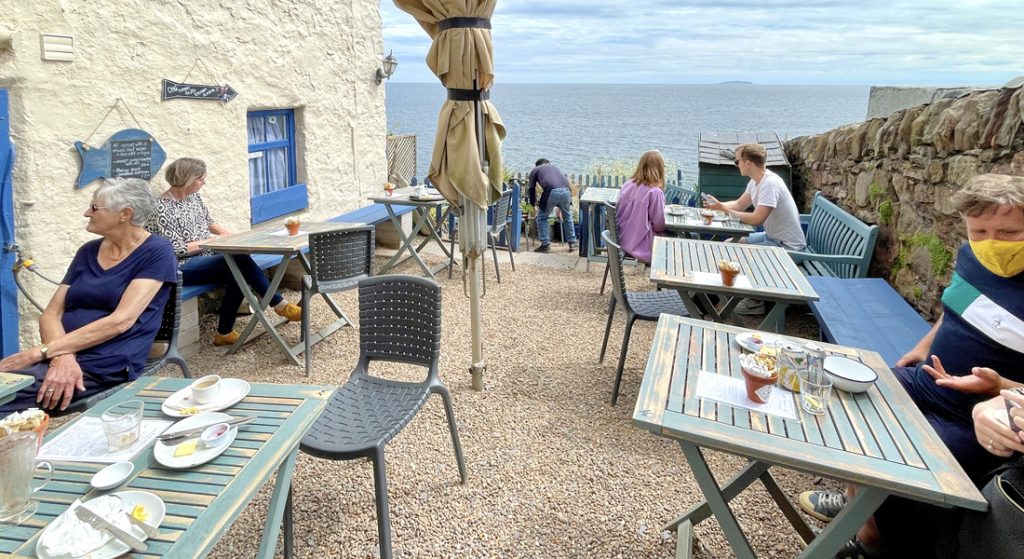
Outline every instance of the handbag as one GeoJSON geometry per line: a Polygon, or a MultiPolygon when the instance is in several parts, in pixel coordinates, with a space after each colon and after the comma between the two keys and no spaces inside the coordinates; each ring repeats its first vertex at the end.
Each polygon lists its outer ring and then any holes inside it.
{"type": "Polygon", "coordinates": [[[981,492],[990,505],[986,512],[970,511],[965,512],[959,527],[957,538],[959,544],[957,557],[964,558],[1006,559],[1024,557],[1024,456],[1018,456],[1015,460],[1009,461],[992,472],[990,479],[981,492]]]}

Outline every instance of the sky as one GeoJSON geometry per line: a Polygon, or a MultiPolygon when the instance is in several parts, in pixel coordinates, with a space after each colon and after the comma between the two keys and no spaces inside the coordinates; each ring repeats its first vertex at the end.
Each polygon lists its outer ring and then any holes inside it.
{"type": "MultiPolygon", "coordinates": [[[[498,0],[492,24],[497,83],[632,83],[702,84],[738,80],[762,84],[999,86],[1024,73],[1024,2],[1020,0],[762,0],[758,1],[724,0],[498,0]]],[[[380,0],[385,52],[393,51],[399,63],[393,82],[437,82],[423,61],[431,40],[411,16],[397,9],[391,0],[380,0]]]]}

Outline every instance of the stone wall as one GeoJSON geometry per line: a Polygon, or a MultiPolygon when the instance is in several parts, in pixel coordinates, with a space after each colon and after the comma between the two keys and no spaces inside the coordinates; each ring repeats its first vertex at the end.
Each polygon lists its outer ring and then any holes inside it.
{"type": "MultiPolygon", "coordinates": [[[[298,182],[308,185],[308,208],[298,215],[308,220],[332,217],[366,204],[366,197],[386,180],[384,88],[375,81],[383,46],[379,0],[322,0],[315,2],[236,0],[229,2],[154,2],[146,0],[97,0],[81,3],[52,0],[13,0],[0,11],[0,28],[10,31],[11,42],[0,44],[0,87],[10,90],[11,135],[17,149],[13,180],[17,243],[47,277],[61,278],[77,247],[93,236],[85,231],[84,213],[99,181],[77,190],[74,186],[80,163],[72,142],[92,136],[88,143],[96,147],[120,129],[140,127],[151,133],[167,152],[167,162],[186,156],[203,158],[208,166],[208,182],[202,193],[216,220],[232,231],[248,230],[251,226],[247,113],[254,110],[295,109],[298,182]],[[178,82],[229,85],[239,93],[231,102],[159,99],[162,78],[178,82]],[[61,62],[41,60],[40,34],[59,34],[74,37],[74,60],[61,62]],[[107,116],[103,117],[119,97],[122,101],[107,116]]],[[[22,300],[21,327],[22,345],[35,343],[37,311],[22,300]]],[[[29,291],[43,304],[51,297],[54,286],[23,273],[29,291]]],[[[162,170],[150,181],[156,194],[166,189],[162,170]]],[[[279,218],[263,226],[279,226],[279,218]]]]}
{"type": "Polygon", "coordinates": [[[870,275],[887,278],[917,309],[935,319],[941,311],[940,294],[948,283],[956,251],[967,238],[960,219],[951,206],[951,196],[975,175],[989,172],[1024,176],[1024,88],[1018,87],[977,91],[957,99],[946,99],[900,111],[886,118],[845,126],[817,136],[795,138],[786,143],[786,151],[794,169],[794,193],[800,206],[808,208],[817,190],[865,222],[881,226],[870,275]]]}

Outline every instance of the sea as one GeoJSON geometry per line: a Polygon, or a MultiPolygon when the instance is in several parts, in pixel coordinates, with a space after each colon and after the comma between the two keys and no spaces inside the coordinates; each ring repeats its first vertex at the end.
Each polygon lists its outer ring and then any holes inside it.
{"type": "MultiPolygon", "coordinates": [[[[765,85],[744,83],[693,85],[495,84],[490,95],[508,132],[502,148],[503,167],[514,172],[528,173],[536,159],[545,157],[567,174],[595,174],[599,166],[604,170],[629,167],[628,175],[642,151],[660,149],[670,170],[682,169],[684,184],[696,182],[698,134],[704,132],[774,131],[784,140],[823,132],[847,124],[865,120],[870,86],[765,85]]],[[[439,83],[386,83],[386,109],[389,133],[417,135],[417,177],[422,180],[429,168],[439,110],[447,94],[439,83]]]]}

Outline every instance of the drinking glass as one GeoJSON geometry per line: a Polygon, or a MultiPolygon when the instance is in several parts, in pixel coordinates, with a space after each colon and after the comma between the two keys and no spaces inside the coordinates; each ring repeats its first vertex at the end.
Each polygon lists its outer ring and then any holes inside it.
{"type": "Polygon", "coordinates": [[[102,413],[101,420],[110,450],[122,450],[132,445],[138,440],[139,436],[144,406],[143,402],[139,400],[131,400],[114,405],[102,413]]]}
{"type": "Polygon", "coordinates": [[[19,432],[0,438],[0,502],[0,531],[22,523],[34,514],[37,504],[30,496],[41,489],[50,481],[53,471],[52,465],[46,462],[36,464],[35,460],[37,449],[37,435],[33,432],[19,432]],[[48,470],[44,482],[37,487],[33,487],[33,476],[38,467],[44,467],[48,470]]]}
{"type": "Polygon", "coordinates": [[[813,369],[804,369],[801,373],[799,379],[801,404],[803,409],[812,415],[824,415],[827,409],[833,382],[823,369],[817,367],[813,369]]]}

